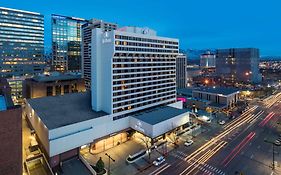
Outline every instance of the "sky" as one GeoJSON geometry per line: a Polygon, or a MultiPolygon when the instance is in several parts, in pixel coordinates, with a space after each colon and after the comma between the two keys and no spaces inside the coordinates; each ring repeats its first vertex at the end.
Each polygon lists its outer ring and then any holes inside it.
{"type": "Polygon", "coordinates": [[[109,22],[116,22],[120,26],[133,26],[148,27],[157,31],[158,36],[177,38],[180,40],[180,49],[196,49],[246,47],[253,47],[260,48],[261,56],[281,56],[281,9],[281,0],[0,0],[0,7],[14,8],[17,9],[38,12],[45,16],[45,42],[48,48],[50,48],[51,42],[51,14],[58,14],[89,19],[93,18],[102,19],[109,22]]]}

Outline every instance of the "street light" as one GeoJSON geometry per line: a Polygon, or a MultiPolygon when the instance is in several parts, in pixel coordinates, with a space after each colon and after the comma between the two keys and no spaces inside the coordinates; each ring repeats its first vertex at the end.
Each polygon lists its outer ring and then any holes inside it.
{"type": "Polygon", "coordinates": [[[114,163],[115,161],[111,156],[106,153],[105,154],[109,159],[108,170],[108,174],[110,174],[110,161],[112,160],[114,163]]]}
{"type": "Polygon", "coordinates": [[[272,144],[272,150],[273,148],[272,155],[272,170],[276,169],[275,168],[275,162],[274,164],[275,160],[275,146],[279,146],[280,145],[276,145],[273,141],[269,141],[266,139],[264,139],[264,142],[271,144],[272,144]]]}

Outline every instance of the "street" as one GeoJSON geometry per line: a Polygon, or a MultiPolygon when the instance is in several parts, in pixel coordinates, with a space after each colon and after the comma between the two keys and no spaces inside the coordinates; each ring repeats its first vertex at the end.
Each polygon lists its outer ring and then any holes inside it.
{"type": "Polygon", "coordinates": [[[181,151],[176,151],[167,157],[166,163],[151,172],[150,174],[159,174],[164,175],[177,174],[181,175],[206,174],[231,174],[255,174],[259,175],[268,174],[281,174],[280,161],[280,147],[275,146],[275,169],[272,171],[272,163],[273,151],[272,144],[264,142],[264,140],[274,141],[279,136],[276,129],[278,120],[280,122],[279,116],[280,116],[281,105],[278,103],[280,99],[280,94],[269,97],[262,102],[256,102],[239,117],[224,125],[221,131],[211,137],[208,141],[204,141],[204,138],[199,138],[191,148],[182,148],[181,151]],[[175,153],[180,156],[175,159],[175,153]]]}

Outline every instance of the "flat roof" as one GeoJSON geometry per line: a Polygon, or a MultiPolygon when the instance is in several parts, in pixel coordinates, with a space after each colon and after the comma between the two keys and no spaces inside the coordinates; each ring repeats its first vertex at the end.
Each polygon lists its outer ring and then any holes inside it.
{"type": "Polygon", "coordinates": [[[190,110],[186,109],[178,109],[173,107],[165,106],[166,107],[161,107],[145,111],[145,112],[140,113],[133,116],[131,116],[137,119],[152,125],[154,125],[163,121],[170,119],[187,112],[190,110]]]}
{"type": "Polygon", "coordinates": [[[69,80],[81,79],[81,75],[77,75],[65,74],[62,74],[58,75],[52,75],[48,76],[46,75],[40,76],[36,76],[32,78],[31,79],[38,82],[45,82],[54,81],[69,80]]]}
{"type": "Polygon", "coordinates": [[[194,89],[193,93],[195,91],[203,91],[203,92],[216,94],[229,95],[234,93],[238,93],[239,91],[239,89],[228,87],[230,88],[222,87],[218,87],[212,88],[206,87],[202,87],[198,89],[194,89]]]}
{"type": "Polygon", "coordinates": [[[68,94],[61,96],[53,96],[40,98],[30,99],[27,100],[38,116],[46,126],[49,130],[57,128],[76,123],[104,116],[109,114],[102,111],[98,112],[92,110],[91,101],[91,92],[84,92],[82,93],[76,93],[68,94]]]}
{"type": "Polygon", "coordinates": [[[179,88],[181,89],[177,89],[177,93],[180,94],[187,95],[191,95],[192,97],[192,93],[194,89],[195,90],[194,88],[179,88]]]}

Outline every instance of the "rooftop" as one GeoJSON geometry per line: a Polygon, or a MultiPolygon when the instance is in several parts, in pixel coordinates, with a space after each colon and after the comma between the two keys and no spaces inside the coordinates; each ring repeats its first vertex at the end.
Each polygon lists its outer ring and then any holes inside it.
{"type": "Polygon", "coordinates": [[[192,90],[193,92],[194,88],[179,88],[181,89],[177,89],[177,93],[180,94],[188,96],[188,95],[191,96],[192,96],[192,90]]]}
{"type": "Polygon", "coordinates": [[[161,107],[154,109],[145,111],[145,112],[134,115],[133,117],[149,124],[154,125],[156,124],[167,120],[182,114],[188,112],[188,110],[186,109],[179,109],[167,106],[163,107],[161,107]]]}
{"type": "Polygon", "coordinates": [[[108,115],[108,114],[102,111],[98,112],[92,110],[91,103],[91,92],[84,92],[82,93],[76,93],[68,94],[61,96],[53,96],[40,98],[30,99],[27,100],[38,116],[46,126],[49,130],[57,128],[76,123],[108,115]]]}
{"type": "Polygon", "coordinates": [[[238,89],[234,88],[217,87],[214,88],[201,87],[201,88],[195,90],[192,92],[197,91],[203,91],[209,93],[217,94],[221,94],[226,96],[234,93],[238,93],[239,91],[238,89]]]}
{"type": "Polygon", "coordinates": [[[53,74],[49,75],[42,75],[36,76],[32,78],[31,79],[38,82],[48,82],[55,81],[70,80],[81,79],[81,75],[77,74],[53,74]]]}

